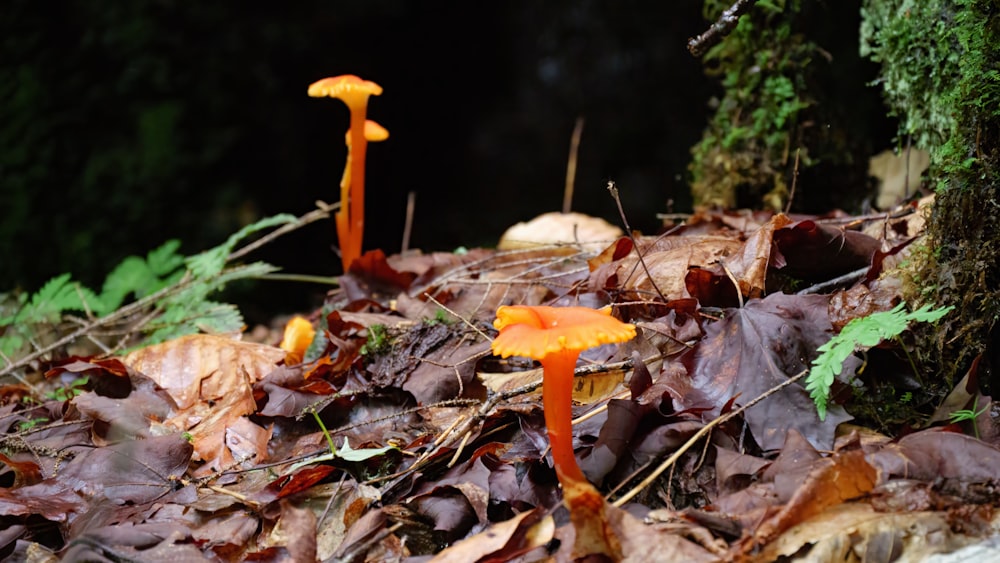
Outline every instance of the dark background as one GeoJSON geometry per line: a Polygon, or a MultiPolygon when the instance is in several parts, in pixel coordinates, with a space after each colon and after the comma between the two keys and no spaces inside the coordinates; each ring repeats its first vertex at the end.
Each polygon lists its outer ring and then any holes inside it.
{"type": "MultiPolygon", "coordinates": [[[[288,4],[96,0],[60,1],[8,0],[0,26],[0,289],[33,289],[62,271],[93,287],[127,254],[142,254],[170,238],[181,238],[186,255],[216,245],[249,220],[281,212],[303,214],[318,200],[337,201],[345,153],[346,107],[338,101],[306,97],[307,84],[327,76],[351,73],[381,84],[385,94],[370,99],[369,114],[392,132],[389,141],[369,146],[365,247],[399,251],[407,191],[418,192],[412,247],[431,251],[493,244],[508,225],[560,207],[569,139],[576,117],[585,116],[574,209],[618,222],[616,209],[604,186],[609,178],[617,180],[632,227],[655,232],[657,212],[689,210],[686,164],[710,114],[709,101],[719,88],[685,50],[686,39],[706,29],[699,2],[575,1],[479,3],[376,0],[354,2],[306,0],[288,4]]],[[[254,255],[296,273],[332,275],[340,270],[332,221],[314,224],[254,255]]],[[[857,76],[857,2],[817,2],[817,20],[839,44],[830,47],[852,71],[851,81],[864,85],[876,75],[870,64],[857,76]]],[[[250,316],[303,308],[322,288],[272,283],[235,296],[252,304],[250,316]]]]}

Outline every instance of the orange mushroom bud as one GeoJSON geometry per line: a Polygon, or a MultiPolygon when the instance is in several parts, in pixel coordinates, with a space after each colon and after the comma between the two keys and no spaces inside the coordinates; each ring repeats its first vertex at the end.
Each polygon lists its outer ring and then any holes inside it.
{"type": "Polygon", "coordinates": [[[279,347],[286,352],[286,357],[285,361],[286,365],[296,365],[302,362],[305,353],[315,337],[315,330],[310,322],[303,317],[297,315],[288,321],[285,326],[282,340],[279,347]]]}
{"type": "Polygon", "coordinates": [[[604,514],[604,498],[586,479],[577,463],[572,444],[572,391],[574,370],[581,351],[603,344],[625,342],[636,336],[635,327],[612,318],[610,309],[597,310],[581,307],[503,306],[498,309],[494,327],[501,332],[492,343],[492,352],[502,357],[517,356],[529,357],[540,361],[543,367],[543,408],[556,472],[563,489],[564,500],[570,509],[570,516],[577,533],[574,554],[580,556],[595,553],[603,553],[613,558],[620,557],[620,545],[608,526],[604,514]]]}
{"type": "Polygon", "coordinates": [[[336,216],[338,235],[340,240],[342,263],[346,272],[353,260],[361,256],[364,222],[364,167],[366,155],[367,141],[365,136],[367,103],[370,96],[382,94],[382,88],[374,82],[363,80],[353,75],[342,75],[317,81],[309,86],[308,93],[311,97],[330,97],[342,100],[349,108],[351,117],[349,133],[352,157],[348,164],[351,170],[350,177],[349,197],[345,200],[342,193],[341,206],[336,216]]]}

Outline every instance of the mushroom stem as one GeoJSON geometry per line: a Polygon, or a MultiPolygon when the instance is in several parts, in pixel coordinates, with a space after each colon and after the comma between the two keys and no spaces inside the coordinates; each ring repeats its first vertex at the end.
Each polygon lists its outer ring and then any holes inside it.
{"type": "MultiPolygon", "coordinates": [[[[367,145],[366,112],[368,98],[372,95],[380,95],[383,89],[376,83],[363,80],[354,75],[343,75],[335,77],[324,78],[309,85],[308,94],[313,97],[329,97],[341,99],[350,109],[351,123],[348,133],[348,161],[341,183],[341,207],[336,216],[338,237],[340,241],[342,263],[346,272],[353,261],[361,256],[364,222],[364,172],[367,145]]],[[[388,135],[384,128],[379,136],[383,139],[388,135]]]]}
{"type": "Polygon", "coordinates": [[[350,128],[351,145],[349,152],[351,173],[349,195],[349,202],[341,201],[341,212],[345,212],[347,218],[346,239],[341,244],[342,260],[346,270],[354,260],[360,257],[362,246],[364,223],[364,194],[365,164],[367,145],[365,133],[366,107],[351,107],[350,114],[351,121],[350,128]]]}
{"type": "Polygon", "coordinates": [[[609,521],[604,498],[586,478],[577,463],[573,449],[572,422],[572,398],[574,370],[581,351],[598,345],[623,342],[635,338],[635,327],[612,318],[610,309],[596,310],[580,307],[500,306],[493,326],[500,332],[490,345],[494,353],[504,358],[517,355],[537,359],[543,364],[543,407],[556,473],[563,490],[563,495],[575,533],[573,559],[601,553],[613,561],[621,560],[622,553],[621,544],[609,521]]]}
{"type": "Polygon", "coordinates": [[[543,368],[543,400],[544,416],[549,436],[554,464],[560,483],[571,481],[587,482],[576,460],[572,440],[572,398],[573,376],[579,354],[579,350],[561,350],[547,355],[541,361],[543,368]]]}
{"type": "Polygon", "coordinates": [[[587,479],[578,465],[573,448],[572,421],[572,393],[574,372],[580,350],[563,349],[547,354],[541,361],[543,368],[543,408],[556,473],[563,490],[563,497],[576,533],[573,554],[578,557],[593,554],[604,554],[612,560],[620,560],[622,551],[620,543],[607,521],[604,498],[587,479]]]}

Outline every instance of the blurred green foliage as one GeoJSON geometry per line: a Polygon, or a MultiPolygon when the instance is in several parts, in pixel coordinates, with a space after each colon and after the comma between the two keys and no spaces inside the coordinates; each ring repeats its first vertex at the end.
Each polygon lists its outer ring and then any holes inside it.
{"type": "MultiPolygon", "coordinates": [[[[741,207],[783,209],[787,203],[797,153],[803,177],[794,201],[798,209],[824,213],[831,205],[858,209],[865,191],[867,158],[886,147],[878,126],[884,110],[871,102],[873,92],[864,90],[868,73],[874,71],[861,62],[853,44],[845,49],[845,42],[857,33],[857,14],[850,15],[850,9],[797,0],[761,0],[739,20],[737,27],[704,55],[705,72],[721,81],[723,95],[714,102],[715,112],[699,143],[691,149],[692,192],[696,204],[728,208],[741,207]]],[[[728,0],[704,0],[704,17],[712,22],[732,3],[728,0]]]]}
{"type": "MultiPolygon", "coordinates": [[[[747,14],[741,18],[737,27],[704,56],[709,73],[720,77],[724,92],[713,118],[700,143],[694,147],[691,169],[693,177],[692,191],[698,204],[731,208],[741,205],[760,206],[782,209],[788,194],[787,182],[789,155],[802,145],[799,113],[815,104],[809,91],[809,74],[817,71],[812,64],[819,51],[817,45],[793,29],[793,22],[800,9],[800,0],[779,0],[774,3],[760,2],[747,14]]],[[[713,20],[729,7],[729,1],[705,0],[705,19],[713,20]]],[[[802,166],[811,165],[809,147],[803,147],[800,157],[802,166]]]]}

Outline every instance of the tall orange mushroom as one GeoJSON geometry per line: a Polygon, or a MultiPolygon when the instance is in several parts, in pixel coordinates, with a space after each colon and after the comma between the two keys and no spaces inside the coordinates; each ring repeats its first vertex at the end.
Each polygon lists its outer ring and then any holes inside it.
{"type": "Polygon", "coordinates": [[[573,556],[580,557],[592,554],[603,554],[616,560],[621,557],[620,543],[606,521],[604,497],[586,480],[576,460],[572,444],[572,391],[574,370],[581,351],[602,344],[625,342],[635,337],[635,327],[612,318],[610,309],[597,310],[581,307],[503,306],[498,309],[494,327],[501,332],[492,343],[493,353],[505,358],[511,356],[529,357],[540,361],[543,367],[543,407],[555,468],[576,534],[573,556]]]}
{"type": "Polygon", "coordinates": [[[343,75],[322,79],[308,86],[308,94],[312,97],[330,97],[342,100],[348,107],[350,111],[349,147],[351,158],[348,164],[350,168],[350,184],[346,199],[342,185],[341,207],[336,216],[338,235],[340,242],[342,262],[345,272],[353,261],[361,255],[364,224],[364,196],[365,162],[367,148],[366,129],[366,115],[368,99],[371,95],[380,95],[383,89],[376,83],[364,80],[354,75],[343,75]]]}
{"type": "MultiPolygon", "coordinates": [[[[347,212],[343,211],[348,204],[347,202],[353,200],[350,194],[350,190],[352,183],[352,170],[353,164],[351,132],[349,129],[345,134],[345,142],[347,149],[345,168],[340,184],[341,192],[342,211],[335,215],[338,238],[342,247],[348,246],[343,242],[351,239],[350,223],[347,219],[347,212]]],[[[389,132],[374,120],[365,120],[364,137],[367,142],[380,142],[389,138],[389,132]]],[[[344,256],[343,248],[341,252],[344,270],[346,272],[351,263],[344,256]]],[[[350,261],[360,255],[362,236],[357,236],[357,255],[351,258],[350,261]]]]}

